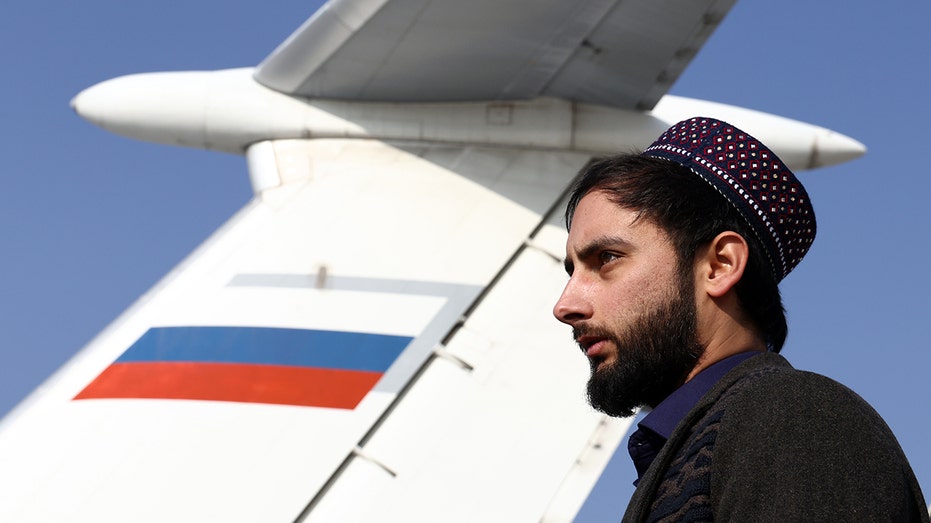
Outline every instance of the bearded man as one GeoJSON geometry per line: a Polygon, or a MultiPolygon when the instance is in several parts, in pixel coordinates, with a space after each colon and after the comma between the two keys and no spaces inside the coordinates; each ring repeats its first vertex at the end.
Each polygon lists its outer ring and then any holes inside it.
{"type": "Polygon", "coordinates": [[[673,126],[640,155],[623,155],[594,162],[584,170],[574,188],[566,214],[569,233],[565,265],[570,278],[554,310],[555,317],[573,328],[573,336],[592,364],[588,396],[593,407],[614,416],[630,416],[640,407],[652,408],[630,439],[629,449],[640,478],[623,521],[930,521],[919,485],[893,434],[875,411],[854,392],[822,376],[793,369],[779,353],[787,336],[786,320],[777,284],[800,262],[815,237],[815,215],[804,187],[771,150],[748,134],[722,121],[695,117],[673,126]]]}

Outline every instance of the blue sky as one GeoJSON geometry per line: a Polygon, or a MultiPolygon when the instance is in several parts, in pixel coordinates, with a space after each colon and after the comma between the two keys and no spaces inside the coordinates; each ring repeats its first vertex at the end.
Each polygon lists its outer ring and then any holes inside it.
{"type": "MultiPolygon", "coordinates": [[[[284,1],[273,3],[230,1],[171,2],[100,0],[54,2],[40,0],[8,4],[0,21],[0,60],[5,76],[0,86],[4,199],[0,205],[0,362],[0,414],[7,412],[246,202],[251,194],[242,157],[137,142],[107,133],[76,117],[67,102],[83,88],[114,76],[145,71],[207,69],[255,65],[316,9],[317,2],[284,1]]],[[[823,125],[858,139],[869,147],[866,157],[841,166],[801,174],[818,212],[819,234],[810,254],[782,286],[791,331],[784,354],[797,366],[836,378],[866,398],[892,426],[927,494],[931,491],[931,459],[928,374],[931,363],[929,240],[931,181],[927,166],[931,43],[924,27],[931,18],[930,2],[911,2],[894,10],[871,2],[790,0],[781,2],[739,2],[674,87],[671,93],[739,105],[823,125]]],[[[601,502],[587,509],[582,519],[614,518],[631,493],[632,466],[621,459],[613,478],[596,493],[601,502]]]]}

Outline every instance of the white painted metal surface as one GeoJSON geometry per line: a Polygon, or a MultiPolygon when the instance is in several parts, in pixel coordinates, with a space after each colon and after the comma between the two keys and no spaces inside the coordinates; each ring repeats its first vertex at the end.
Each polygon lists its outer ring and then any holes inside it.
{"type": "MultiPolygon", "coordinates": [[[[434,444],[446,440],[464,448],[454,454],[490,466],[499,461],[487,444],[468,445],[468,428],[494,440],[504,434],[532,439],[545,453],[527,451],[520,464],[543,459],[560,447],[567,469],[598,421],[580,398],[586,370],[565,333],[549,320],[548,309],[562,279],[551,277],[547,294],[530,298],[535,307],[521,306],[523,290],[538,290],[533,272],[518,272],[531,281],[530,288],[498,293],[510,300],[508,320],[496,327],[506,311],[483,302],[446,350],[476,367],[469,373],[443,359],[433,363],[409,396],[428,398],[426,406],[397,408],[369,444],[360,443],[412,376],[543,218],[540,213],[410,153],[373,140],[314,140],[282,144],[282,156],[299,155],[309,168],[259,195],[256,201],[45,386],[41,397],[14,417],[0,436],[0,463],[35,476],[0,474],[0,487],[10,501],[0,504],[0,521],[28,521],[81,518],[99,521],[292,521],[358,445],[407,479],[408,471],[390,454],[380,452],[383,430],[397,431],[401,442],[418,441],[410,435],[441,431],[434,444]],[[416,337],[355,409],[149,399],[71,399],[151,327],[240,326],[363,332],[416,337]],[[515,377],[527,370],[558,401],[534,417],[520,399],[531,392],[515,377]],[[532,361],[575,365],[560,389],[546,386],[553,378],[532,361]],[[580,445],[561,445],[566,420],[590,425],[590,429],[572,430],[580,445]],[[521,372],[483,363],[476,353],[520,364],[521,372]],[[520,333],[529,329],[545,336],[520,343],[520,333]],[[487,381],[497,370],[505,381],[489,389],[487,381]],[[480,400],[453,407],[471,394],[480,394],[480,400]],[[447,367],[445,376],[431,370],[447,367]],[[507,421],[508,413],[524,416],[507,421]]],[[[548,208],[564,188],[568,175],[586,161],[583,155],[553,155],[550,159],[526,152],[459,149],[457,156],[463,170],[476,159],[500,173],[495,182],[539,195],[527,205],[548,208]]],[[[448,477],[471,477],[448,461],[437,462],[448,477]]],[[[540,470],[513,470],[513,478],[540,478],[540,470]]],[[[556,486],[566,471],[547,467],[556,486]]],[[[545,270],[560,272],[559,266],[547,257],[545,270]]],[[[462,486],[466,501],[478,494],[462,486]]],[[[492,477],[477,485],[488,490],[492,477]]]]}

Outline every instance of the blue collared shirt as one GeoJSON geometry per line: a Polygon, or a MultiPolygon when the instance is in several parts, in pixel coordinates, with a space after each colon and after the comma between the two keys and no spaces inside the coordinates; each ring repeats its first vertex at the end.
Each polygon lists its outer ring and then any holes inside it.
{"type": "Polygon", "coordinates": [[[678,424],[708,391],[729,371],[748,358],[762,353],[755,351],[736,354],[717,362],[703,370],[672,393],[638,423],[638,429],[629,437],[628,450],[639,476],[633,485],[638,483],[678,424]]]}

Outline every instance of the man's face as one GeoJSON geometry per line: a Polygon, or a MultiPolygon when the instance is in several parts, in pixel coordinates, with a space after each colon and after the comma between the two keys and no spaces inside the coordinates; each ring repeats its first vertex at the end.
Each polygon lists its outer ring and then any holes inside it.
{"type": "Polygon", "coordinates": [[[637,220],[637,214],[612,203],[601,191],[593,191],[581,199],[573,217],[567,245],[566,268],[571,278],[554,308],[554,315],[561,321],[572,326],[574,338],[590,360],[592,375],[588,385],[589,398],[592,406],[610,415],[630,416],[636,408],[645,405],[654,406],[681,384],[703,351],[697,340],[694,285],[691,273],[680,274],[675,249],[662,229],[645,219],[637,220]]]}

